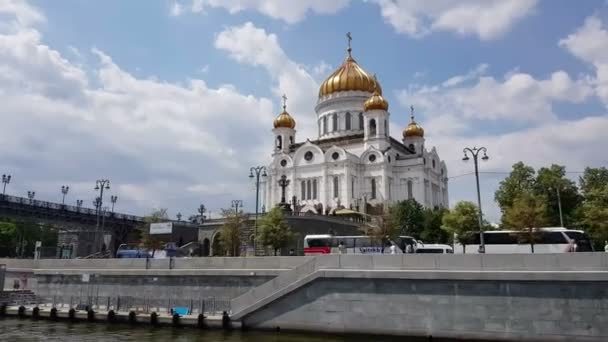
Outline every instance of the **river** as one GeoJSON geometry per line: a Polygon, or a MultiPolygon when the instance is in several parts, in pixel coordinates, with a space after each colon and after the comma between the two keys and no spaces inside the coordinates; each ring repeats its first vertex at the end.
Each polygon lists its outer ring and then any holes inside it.
{"type": "Polygon", "coordinates": [[[264,332],[254,331],[242,332],[238,330],[227,332],[219,330],[200,330],[184,327],[180,328],[166,327],[132,326],[125,324],[92,323],[80,322],[72,323],[64,321],[53,322],[46,320],[35,321],[28,319],[5,318],[0,320],[0,340],[13,342],[46,341],[89,341],[101,342],[130,341],[187,342],[194,341],[217,342],[352,342],[368,342],[372,341],[385,342],[393,341],[406,342],[426,341],[426,339],[395,337],[359,336],[348,335],[302,334],[282,332],[264,332]]]}

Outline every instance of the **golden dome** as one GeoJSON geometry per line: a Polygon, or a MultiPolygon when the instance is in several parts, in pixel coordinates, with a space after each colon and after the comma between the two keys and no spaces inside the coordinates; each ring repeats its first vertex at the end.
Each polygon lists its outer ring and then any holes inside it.
{"type": "Polygon", "coordinates": [[[415,122],[414,117],[414,109],[412,105],[411,108],[411,120],[407,127],[403,130],[403,138],[414,137],[424,137],[424,130],[420,125],[415,122]]]}
{"type": "Polygon", "coordinates": [[[278,115],[273,122],[274,128],[287,128],[294,129],[296,124],[295,120],[286,110],[286,102],[287,98],[284,94],[283,97],[283,112],[278,115]]]}
{"type": "MultiPolygon", "coordinates": [[[[382,110],[387,111],[389,106],[388,102],[383,98],[377,90],[374,90],[373,94],[372,95],[369,99],[364,102],[364,109],[365,111],[376,110],[382,110]]],[[[376,83],[378,83],[376,78],[374,74],[374,79],[376,83]]]]}
{"type": "Polygon", "coordinates": [[[319,97],[325,96],[336,92],[347,91],[366,91],[371,93],[377,89],[378,93],[382,95],[382,90],[379,84],[375,81],[374,77],[361,68],[352,57],[350,43],[351,38],[350,34],[346,34],[349,40],[348,55],[344,63],[325,80],[321,85],[319,91],[319,97]]]}

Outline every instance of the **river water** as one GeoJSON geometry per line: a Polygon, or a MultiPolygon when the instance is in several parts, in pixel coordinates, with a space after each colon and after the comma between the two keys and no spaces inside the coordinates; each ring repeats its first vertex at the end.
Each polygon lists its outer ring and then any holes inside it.
{"type": "Polygon", "coordinates": [[[154,328],[147,326],[132,326],[125,324],[89,323],[81,322],[72,323],[64,321],[53,322],[46,320],[35,321],[28,319],[5,318],[0,320],[0,340],[13,342],[30,341],[92,341],[99,342],[130,341],[187,342],[194,341],[217,342],[307,342],[369,342],[373,341],[384,342],[394,341],[405,342],[415,342],[427,340],[401,337],[382,337],[368,336],[309,334],[301,334],[281,332],[260,332],[254,331],[242,332],[238,330],[227,332],[219,330],[201,330],[185,327],[181,328],[165,327],[154,328]]]}

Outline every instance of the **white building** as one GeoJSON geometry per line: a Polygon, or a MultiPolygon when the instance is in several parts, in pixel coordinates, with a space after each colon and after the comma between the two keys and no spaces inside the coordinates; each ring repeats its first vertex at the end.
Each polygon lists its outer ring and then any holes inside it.
{"type": "Polygon", "coordinates": [[[285,188],[285,202],[290,203],[295,198],[302,212],[328,213],[338,208],[349,208],[363,212],[378,212],[394,202],[413,198],[426,207],[448,206],[447,168],[434,147],[429,150],[425,147],[424,129],[415,122],[413,107],[410,122],[402,133],[402,142],[390,137],[388,102],[382,97],[382,90],[377,80],[359,66],[353,58],[349,45],[347,58],[341,66],[324,81],[320,87],[316,109],[319,137],[301,142],[296,141],[296,121],[288,112],[284,101],[283,110],[274,121],[274,149],[263,188],[263,202],[267,209],[282,202],[282,187],[278,184],[283,175],[288,184],[285,188]]]}

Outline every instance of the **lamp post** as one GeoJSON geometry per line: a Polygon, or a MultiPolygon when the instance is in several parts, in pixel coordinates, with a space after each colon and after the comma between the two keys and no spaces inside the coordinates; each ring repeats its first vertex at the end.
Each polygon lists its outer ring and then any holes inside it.
{"type": "Polygon", "coordinates": [[[202,225],[204,222],[205,217],[204,215],[206,211],[206,208],[204,204],[200,204],[199,208],[197,210],[200,216],[200,224],[202,225]]]}
{"type": "Polygon", "coordinates": [[[65,198],[69,191],[69,186],[61,186],[62,200],[62,205],[66,204],[65,203],[65,198]]]}
{"type": "Polygon", "coordinates": [[[243,201],[241,200],[233,200],[231,201],[231,205],[234,209],[235,207],[235,213],[238,214],[239,212],[239,207],[242,207],[243,205],[243,201]]]}
{"type": "Polygon", "coordinates": [[[97,249],[100,250],[101,244],[101,239],[99,239],[100,219],[101,207],[103,203],[103,194],[104,190],[110,190],[110,180],[106,179],[101,179],[96,181],[96,185],[94,189],[99,191],[99,196],[95,199],[96,211],[96,225],[95,244],[95,248],[99,248],[97,249]]]}
{"type": "Polygon", "coordinates": [[[83,200],[79,200],[81,199],[77,200],[76,201],[78,211],[80,211],[81,206],[82,208],[83,200]]]}
{"type": "Polygon", "coordinates": [[[2,177],[3,188],[3,192],[2,194],[4,197],[5,193],[7,184],[9,184],[11,180],[11,175],[9,175],[3,174],[2,177]]]}
{"type": "Polygon", "coordinates": [[[483,226],[482,215],[481,201],[480,192],[479,177],[478,166],[478,157],[480,152],[483,152],[482,160],[486,162],[489,158],[487,155],[487,149],[484,147],[480,147],[479,149],[475,147],[471,148],[467,147],[463,149],[464,156],[462,160],[466,162],[470,159],[468,155],[469,153],[473,156],[476,181],[477,190],[478,208],[478,222],[480,234],[480,244],[478,252],[481,253],[485,253],[485,246],[483,226]]]}
{"type": "Polygon", "coordinates": [[[176,215],[178,222],[180,222],[182,217],[181,211],[180,213],[179,211],[176,215]]]}
{"type": "Polygon", "coordinates": [[[27,195],[30,201],[30,205],[35,197],[35,191],[27,191],[27,195]]]}
{"type": "MultiPolygon", "coordinates": [[[[256,250],[257,229],[259,210],[259,199],[260,181],[260,177],[267,178],[267,171],[265,166],[256,166],[250,168],[250,172],[249,179],[255,179],[256,193],[255,211],[254,232],[254,255],[256,250]]],[[[261,211],[264,212],[265,210],[261,211]]]]}
{"type": "Polygon", "coordinates": [[[118,197],[119,196],[111,196],[111,201],[112,205],[111,209],[111,213],[114,213],[114,207],[117,201],[118,197]]]}

